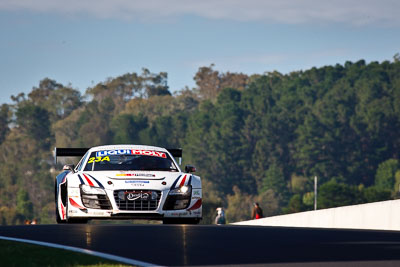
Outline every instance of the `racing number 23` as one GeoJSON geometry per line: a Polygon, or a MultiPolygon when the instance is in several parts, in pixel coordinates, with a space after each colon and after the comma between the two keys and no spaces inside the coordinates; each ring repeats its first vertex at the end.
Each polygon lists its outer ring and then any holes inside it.
{"type": "Polygon", "coordinates": [[[110,161],[109,156],[105,156],[107,157],[93,157],[89,158],[88,162],[86,163],[89,164],[90,164],[94,162],[106,161],[110,161]]]}

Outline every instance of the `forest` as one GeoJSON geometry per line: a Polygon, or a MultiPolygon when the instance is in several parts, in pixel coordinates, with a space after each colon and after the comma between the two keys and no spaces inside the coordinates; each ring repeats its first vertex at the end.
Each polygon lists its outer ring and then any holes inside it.
{"type": "Polygon", "coordinates": [[[314,208],[314,176],[318,177],[318,209],[395,199],[399,197],[400,181],[400,59],[398,54],[390,61],[367,63],[363,60],[283,74],[276,71],[250,75],[217,71],[214,65],[199,68],[194,77],[196,87],[173,91],[168,85],[167,72],[156,73],[144,68],[141,73],[128,73],[108,79],[89,88],[83,93],[69,84],[65,85],[46,77],[26,95],[22,93],[12,96],[12,103],[0,105],[0,224],[5,225],[21,224],[26,220],[37,219],[39,223],[55,223],[54,190],[54,178],[61,171],[62,165],[55,165],[52,152],[55,147],[88,147],[105,144],[141,144],[183,148],[183,164],[194,164],[203,183],[203,224],[213,223],[217,207],[224,207],[228,222],[250,219],[252,203],[259,202],[266,216],[306,211],[314,208]]]}

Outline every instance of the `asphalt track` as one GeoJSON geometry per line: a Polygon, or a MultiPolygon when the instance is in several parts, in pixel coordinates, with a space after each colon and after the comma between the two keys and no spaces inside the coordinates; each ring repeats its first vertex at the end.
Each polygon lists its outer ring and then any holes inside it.
{"type": "Polygon", "coordinates": [[[87,225],[46,225],[0,226],[0,236],[12,237],[59,244],[87,249],[164,266],[204,265],[241,265],[306,266],[400,266],[400,232],[388,231],[378,231],[298,228],[246,226],[166,225],[87,225]]]}

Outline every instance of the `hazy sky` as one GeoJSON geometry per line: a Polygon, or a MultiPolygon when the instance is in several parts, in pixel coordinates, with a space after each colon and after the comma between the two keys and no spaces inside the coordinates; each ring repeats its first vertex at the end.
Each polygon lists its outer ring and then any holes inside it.
{"type": "Polygon", "coordinates": [[[169,76],[168,81],[171,91],[194,86],[193,77],[199,67],[215,64],[215,69],[222,71],[241,72],[249,74],[262,73],[276,70],[283,73],[309,68],[364,59],[368,62],[390,60],[400,51],[400,1],[396,0],[203,0],[148,0],[144,1],[126,0],[0,0],[0,103],[11,103],[10,96],[22,92],[29,93],[42,79],[47,77],[65,85],[69,83],[83,93],[89,87],[110,77],[114,77],[130,72],[141,72],[143,66],[153,72],[166,71],[169,76]]]}

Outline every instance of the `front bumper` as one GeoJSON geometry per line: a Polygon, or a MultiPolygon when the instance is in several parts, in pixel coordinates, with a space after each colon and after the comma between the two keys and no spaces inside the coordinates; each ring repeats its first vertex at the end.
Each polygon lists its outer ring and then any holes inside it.
{"type": "Polygon", "coordinates": [[[150,190],[142,189],[139,191],[148,192],[155,191],[159,193],[158,199],[140,200],[122,200],[118,198],[118,192],[125,191],[132,191],[132,189],[126,189],[106,190],[106,194],[111,206],[109,209],[95,209],[86,207],[83,202],[79,188],[69,188],[69,200],[79,205],[69,205],[68,210],[68,216],[76,218],[110,219],[136,219],[157,220],[161,220],[164,218],[202,218],[202,208],[201,206],[197,208],[199,199],[201,200],[201,189],[193,189],[189,204],[186,209],[172,210],[164,210],[163,208],[169,192],[169,190],[162,191],[149,189],[150,190]],[[194,191],[197,196],[194,196],[194,191]]]}

